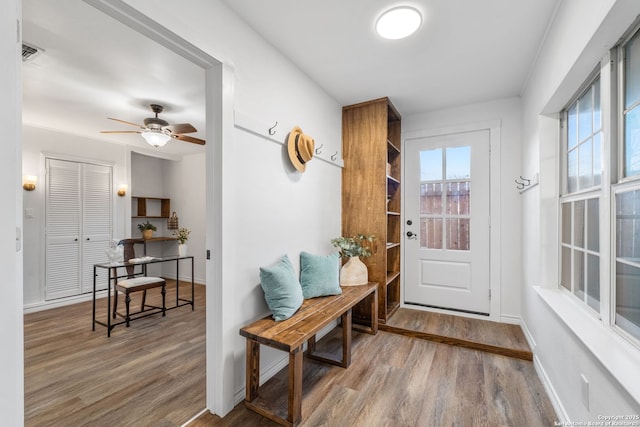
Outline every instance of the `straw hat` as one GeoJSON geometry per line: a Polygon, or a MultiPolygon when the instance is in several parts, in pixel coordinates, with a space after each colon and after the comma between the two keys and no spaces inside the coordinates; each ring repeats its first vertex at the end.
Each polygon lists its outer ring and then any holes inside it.
{"type": "Polygon", "coordinates": [[[287,144],[289,157],[294,167],[300,172],[304,172],[306,168],[306,164],[313,158],[315,142],[313,138],[303,133],[301,127],[295,126],[289,134],[287,144]]]}

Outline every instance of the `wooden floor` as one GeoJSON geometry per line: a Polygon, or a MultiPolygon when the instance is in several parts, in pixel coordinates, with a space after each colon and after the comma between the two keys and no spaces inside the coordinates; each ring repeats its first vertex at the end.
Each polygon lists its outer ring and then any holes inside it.
{"type": "MultiPolygon", "coordinates": [[[[352,364],[347,370],[304,358],[302,426],[361,427],[390,426],[552,426],[557,417],[531,362],[480,351],[423,340],[381,331],[376,336],[354,333],[352,364]]],[[[223,419],[207,413],[191,423],[188,427],[221,426],[275,426],[276,424],[250,411],[241,404],[223,419]]],[[[286,368],[266,383],[260,394],[275,399],[274,406],[284,406],[287,398],[287,372],[286,368]]],[[[334,330],[328,344],[323,340],[330,349],[337,346],[339,330],[334,330]]]]}
{"type": "MultiPolygon", "coordinates": [[[[169,311],[166,318],[156,315],[134,322],[130,328],[117,326],[109,339],[103,326],[91,331],[91,302],[25,315],[25,426],[180,426],[205,407],[205,287],[196,285],[196,310],[192,313],[189,306],[169,311]]],[[[556,417],[531,362],[380,331],[376,336],[354,333],[352,364],[347,370],[304,359],[303,426],[499,426],[552,426],[556,417]]],[[[223,419],[207,413],[189,426],[275,426],[272,422],[246,409],[242,403],[223,419]]],[[[286,368],[269,381],[260,392],[277,398],[277,404],[286,402],[287,373],[286,368]]],[[[458,323],[454,326],[440,325],[441,330],[457,335],[457,330],[467,330],[466,339],[478,334],[474,327],[458,323]]],[[[336,336],[319,342],[331,349],[340,344],[336,336]]],[[[97,309],[104,319],[107,304],[103,300],[97,309]]],[[[171,283],[167,297],[171,304],[176,296],[171,283]]],[[[493,324],[501,337],[507,336],[498,324],[493,324]]],[[[189,288],[183,283],[180,293],[185,294],[189,288]]],[[[457,319],[440,318],[445,324],[457,319]]]]}
{"type": "Polygon", "coordinates": [[[532,360],[533,356],[520,326],[512,324],[501,323],[479,319],[405,308],[398,309],[385,325],[380,325],[383,330],[432,341],[476,349],[526,360],[532,360]]]}
{"type": "MultiPolygon", "coordinates": [[[[25,315],[25,426],[119,426],[180,426],[205,408],[205,286],[196,285],[195,312],[188,306],[168,311],[164,318],[159,314],[132,322],[131,327],[117,326],[108,339],[105,327],[97,326],[94,333],[91,329],[91,301],[25,315]]],[[[175,281],[167,281],[167,306],[175,305],[175,281]]],[[[98,306],[99,319],[106,320],[106,298],[98,306]]],[[[149,291],[148,301],[159,303],[159,289],[149,291]]],[[[190,295],[190,284],[181,283],[180,297],[190,295]]],[[[132,307],[139,304],[139,295],[133,295],[132,307]]]]}

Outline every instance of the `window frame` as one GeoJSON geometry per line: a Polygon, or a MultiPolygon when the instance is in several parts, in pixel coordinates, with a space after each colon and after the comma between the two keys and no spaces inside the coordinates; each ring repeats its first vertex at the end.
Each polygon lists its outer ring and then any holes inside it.
{"type": "MultiPolygon", "coordinates": [[[[603,109],[603,101],[606,91],[603,84],[602,71],[602,64],[599,62],[578,89],[574,95],[560,112],[560,127],[559,150],[561,159],[560,168],[558,215],[558,246],[559,250],[558,263],[558,288],[582,303],[587,312],[599,320],[603,320],[603,313],[609,312],[602,307],[607,300],[603,300],[603,280],[608,271],[605,266],[609,259],[607,251],[609,241],[603,238],[603,229],[605,225],[603,215],[603,211],[608,208],[604,195],[608,188],[605,160],[605,146],[607,142],[605,128],[605,113],[603,109]],[[598,87],[600,91],[600,131],[601,135],[600,146],[600,183],[587,188],[569,192],[568,155],[569,150],[568,137],[569,110],[588,92],[598,87]],[[599,271],[598,279],[599,293],[599,310],[594,309],[587,301],[589,297],[586,282],[583,299],[576,294],[575,283],[574,257],[576,249],[586,255],[583,264],[583,276],[586,281],[587,260],[589,254],[593,255],[594,251],[588,249],[586,240],[583,248],[575,247],[574,209],[575,203],[582,200],[585,204],[585,219],[586,217],[586,207],[590,199],[598,200],[599,219],[597,232],[599,236],[599,250],[597,251],[599,271]],[[571,204],[571,244],[563,242],[563,218],[562,211],[565,204],[571,204]],[[563,285],[563,248],[567,248],[571,251],[570,272],[571,281],[569,289],[563,285]],[[598,81],[600,86],[595,86],[598,81]]],[[[587,228],[586,220],[582,227],[587,228]]],[[[593,175],[593,156],[592,158],[592,177],[593,175]]],[[[592,132],[592,138],[596,133],[592,132]]],[[[580,140],[576,146],[580,146],[580,140]]],[[[579,173],[576,177],[579,181],[579,173]]]]}

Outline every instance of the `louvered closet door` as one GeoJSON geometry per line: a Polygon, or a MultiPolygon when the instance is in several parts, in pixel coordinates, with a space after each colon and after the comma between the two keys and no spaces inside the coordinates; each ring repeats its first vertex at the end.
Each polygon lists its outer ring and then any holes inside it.
{"type": "MultiPolygon", "coordinates": [[[[93,283],[93,264],[109,262],[105,252],[108,247],[112,234],[112,184],[111,167],[88,164],[82,164],[82,225],[83,229],[82,244],[82,292],[91,292],[93,283]]],[[[98,274],[103,276],[97,278],[98,289],[105,289],[107,284],[106,273],[105,269],[99,269],[98,274]]]]}
{"type": "Polygon", "coordinates": [[[79,294],[81,289],[80,275],[81,267],[80,246],[81,228],[80,175],[80,165],[75,162],[47,159],[46,206],[46,216],[45,225],[46,229],[45,282],[45,299],[47,300],[79,294]]]}
{"type": "MultiPolygon", "coordinates": [[[[91,292],[93,284],[93,264],[108,262],[105,250],[108,248],[112,233],[112,167],[53,159],[47,159],[46,231],[45,282],[45,299],[48,300],[91,292]]],[[[97,281],[98,289],[104,289],[107,285],[107,271],[99,269],[97,281]]]]}

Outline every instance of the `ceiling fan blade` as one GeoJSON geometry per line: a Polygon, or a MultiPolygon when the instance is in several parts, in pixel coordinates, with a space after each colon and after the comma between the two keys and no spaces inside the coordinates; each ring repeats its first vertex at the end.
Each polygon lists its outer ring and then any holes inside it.
{"type": "Polygon", "coordinates": [[[164,127],[169,130],[173,133],[176,134],[180,134],[197,132],[197,130],[194,126],[189,123],[184,123],[180,124],[174,124],[166,126],[164,127]]]}
{"type": "Polygon", "coordinates": [[[138,127],[142,129],[145,129],[145,127],[141,125],[126,121],[120,119],[112,118],[109,117],[108,119],[111,120],[126,124],[133,126],[138,127]]]}
{"type": "Polygon", "coordinates": [[[171,136],[176,139],[183,141],[197,144],[201,145],[205,145],[205,140],[180,134],[172,134],[171,136]]]}
{"type": "Polygon", "coordinates": [[[142,132],[140,131],[100,131],[100,133],[111,134],[119,134],[134,133],[139,134],[142,132]]]}

